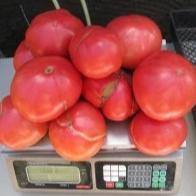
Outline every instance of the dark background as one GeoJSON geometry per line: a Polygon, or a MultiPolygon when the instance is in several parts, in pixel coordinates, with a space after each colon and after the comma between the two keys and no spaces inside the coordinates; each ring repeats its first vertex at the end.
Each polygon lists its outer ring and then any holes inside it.
{"type": "MultiPolygon", "coordinates": [[[[160,27],[162,31],[163,35],[167,41],[171,41],[170,23],[169,12],[172,10],[190,8],[196,8],[196,0],[86,0],[89,10],[91,18],[93,24],[98,24],[105,25],[113,18],[120,15],[124,15],[132,13],[144,14],[150,17],[156,21],[160,27]]],[[[34,16],[42,12],[49,10],[54,9],[54,7],[51,0],[0,0],[0,49],[2,53],[6,56],[13,56],[15,50],[18,44],[24,37],[25,30],[27,29],[28,25],[23,14],[23,11],[30,22],[34,16]]],[[[67,9],[75,15],[81,18],[85,23],[85,21],[81,5],[79,0],[59,0],[60,7],[67,9]]]]}

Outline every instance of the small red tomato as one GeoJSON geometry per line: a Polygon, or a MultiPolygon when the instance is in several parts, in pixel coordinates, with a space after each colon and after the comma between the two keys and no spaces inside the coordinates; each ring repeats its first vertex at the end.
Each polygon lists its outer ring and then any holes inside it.
{"type": "Polygon", "coordinates": [[[49,129],[49,138],[57,153],[65,159],[74,160],[76,161],[88,159],[93,156],[99,151],[105,140],[106,132],[106,125],[103,117],[99,110],[93,107],[90,103],[84,102],[79,102],[51,123],[49,129]]]}
{"type": "Polygon", "coordinates": [[[45,12],[35,17],[26,32],[25,39],[25,41],[27,45],[31,50],[35,54],[40,56],[53,55],[67,56],[68,54],[68,46],[71,39],[76,33],[79,29],[83,28],[84,26],[80,19],[76,17],[66,10],[60,9],[56,10],[54,10],[45,12]]]}
{"type": "Polygon", "coordinates": [[[184,118],[180,118],[175,120],[165,121],[158,121],[150,118],[146,116],[143,112],[139,112],[133,119],[129,127],[129,132],[130,138],[138,149],[140,151],[146,154],[159,156],[160,155],[166,155],[176,151],[182,144],[186,138],[188,130],[185,119],[184,118]]]}
{"type": "Polygon", "coordinates": [[[97,107],[101,107],[104,114],[108,119],[116,121],[121,121],[126,119],[135,113],[137,109],[137,105],[134,98],[132,91],[132,87],[129,80],[125,73],[121,72],[119,72],[111,75],[105,78],[101,79],[94,79],[86,78],[84,79],[83,90],[83,96],[90,102],[97,107]]]}
{"type": "Polygon", "coordinates": [[[139,15],[130,15],[126,16],[122,16],[115,18],[109,23],[107,27],[118,35],[122,44],[124,47],[123,66],[129,69],[133,69],[136,68],[139,63],[148,56],[152,54],[153,52],[160,51],[161,48],[162,38],[161,32],[158,26],[149,18],[145,16],[139,15]]]}
{"type": "Polygon", "coordinates": [[[13,62],[15,70],[17,70],[24,64],[34,58],[34,56],[32,52],[26,47],[24,40],[18,45],[18,46],[16,50],[14,55],[13,62]]]}
{"type": "Polygon", "coordinates": [[[45,122],[54,119],[70,107],[76,103],[80,96],[82,88],[82,81],[80,75],[70,62],[64,58],[60,57],[52,56],[46,57],[38,57],[25,64],[22,68],[17,71],[12,82],[11,87],[11,96],[13,104],[24,117],[34,122],[45,122]]]}
{"type": "Polygon", "coordinates": [[[35,144],[46,135],[48,127],[47,123],[34,123],[27,120],[19,114],[17,110],[12,105],[10,97],[9,96],[4,98],[1,104],[0,119],[0,139],[2,144],[14,150],[18,150],[25,149],[35,144]]]}
{"type": "Polygon", "coordinates": [[[135,71],[133,77],[133,88],[135,97],[138,104],[145,114],[150,117],[157,120],[169,120],[179,118],[184,116],[195,105],[196,101],[196,72],[192,64],[182,57],[181,56],[169,51],[162,51],[153,55],[142,62],[135,71]]]}
{"type": "Polygon", "coordinates": [[[72,40],[70,44],[69,50],[72,61],[79,71],[87,77],[96,79],[105,77],[116,71],[120,68],[122,61],[122,48],[119,41],[118,37],[113,33],[107,29],[99,26],[91,26],[83,29],[78,33],[76,35],[72,40]]]}

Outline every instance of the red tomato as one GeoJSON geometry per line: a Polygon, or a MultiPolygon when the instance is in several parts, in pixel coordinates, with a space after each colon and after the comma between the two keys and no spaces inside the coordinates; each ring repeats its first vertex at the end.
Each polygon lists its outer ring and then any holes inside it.
{"type": "Polygon", "coordinates": [[[104,142],[106,134],[106,125],[103,117],[99,110],[95,108],[89,103],[82,101],[84,102],[79,102],[51,123],[49,129],[49,138],[55,149],[57,153],[65,159],[76,160],[76,161],[88,159],[96,154],[100,149],[104,142]]]}
{"type": "Polygon", "coordinates": [[[14,150],[18,150],[27,148],[35,144],[42,138],[46,135],[47,131],[48,128],[47,123],[34,123],[27,120],[20,115],[16,109],[12,105],[10,97],[5,97],[2,102],[1,104],[0,119],[0,137],[1,143],[14,150]]]}
{"type": "Polygon", "coordinates": [[[33,52],[34,53],[41,56],[45,55],[58,55],[63,56],[68,55],[68,46],[71,39],[76,33],[79,29],[83,28],[84,26],[80,19],[69,13],[67,10],[59,9],[60,10],[56,10],[48,11],[39,15],[34,18],[30,26],[27,30],[26,32],[25,41],[27,45],[33,52]]]}
{"type": "Polygon", "coordinates": [[[166,155],[171,153],[177,150],[182,144],[186,138],[188,130],[185,119],[183,118],[175,119],[177,120],[163,121],[163,122],[152,119],[146,116],[143,112],[138,112],[130,124],[129,128],[129,132],[130,138],[138,149],[140,151],[146,154],[153,155],[166,155]]]}
{"type": "Polygon", "coordinates": [[[15,70],[17,70],[24,64],[34,58],[34,56],[32,52],[26,47],[24,40],[18,45],[18,46],[16,50],[14,55],[13,62],[15,70]]]}
{"type": "Polygon", "coordinates": [[[99,26],[91,26],[85,28],[78,33],[76,35],[72,40],[70,44],[70,48],[69,49],[71,58],[73,63],[81,73],[83,73],[86,77],[93,78],[102,78],[107,76],[116,71],[120,68],[122,61],[122,48],[120,44],[119,40],[115,34],[104,28],[99,26]]]}
{"type": "Polygon", "coordinates": [[[195,105],[196,101],[196,73],[191,63],[190,63],[182,57],[178,55],[173,52],[167,51],[162,51],[155,54],[143,61],[139,66],[134,73],[133,78],[133,88],[135,97],[138,104],[145,114],[154,119],[161,120],[166,120],[175,119],[183,116],[195,105]]]}
{"type": "Polygon", "coordinates": [[[45,122],[54,119],[74,104],[76,103],[80,96],[82,87],[82,81],[79,74],[69,61],[64,58],[60,57],[53,56],[47,57],[39,57],[34,59],[27,63],[20,69],[18,71],[14,77],[11,87],[11,96],[13,104],[19,111],[23,116],[30,120],[34,122],[45,122]]]}
{"type": "Polygon", "coordinates": [[[145,16],[139,15],[129,15],[127,16],[121,16],[114,19],[109,23],[107,27],[118,35],[124,47],[124,49],[123,66],[127,68],[132,69],[136,68],[139,63],[145,58],[152,53],[160,50],[161,49],[162,37],[161,32],[158,26],[149,18],[145,16]]]}
{"type": "Polygon", "coordinates": [[[116,121],[121,121],[126,119],[135,113],[137,109],[137,105],[134,98],[132,91],[132,86],[131,88],[130,82],[124,72],[119,72],[102,79],[94,79],[86,78],[84,79],[83,90],[83,96],[90,102],[97,107],[101,107],[104,114],[108,119],[116,121]]]}

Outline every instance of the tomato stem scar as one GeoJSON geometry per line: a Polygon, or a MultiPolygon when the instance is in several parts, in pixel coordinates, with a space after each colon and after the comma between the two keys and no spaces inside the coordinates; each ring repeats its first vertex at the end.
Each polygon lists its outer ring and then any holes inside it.
{"type": "Polygon", "coordinates": [[[45,74],[50,74],[54,72],[54,67],[51,65],[50,65],[46,67],[44,71],[45,74]]]}

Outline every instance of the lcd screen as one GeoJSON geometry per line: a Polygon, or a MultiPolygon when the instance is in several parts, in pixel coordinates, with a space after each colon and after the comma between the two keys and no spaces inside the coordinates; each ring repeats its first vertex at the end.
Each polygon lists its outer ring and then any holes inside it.
{"type": "Polygon", "coordinates": [[[33,165],[31,166],[27,166],[26,169],[27,174],[29,182],[38,183],[62,183],[75,184],[79,184],[80,182],[80,171],[78,167],[70,166],[54,166],[46,165],[42,166],[38,165],[33,165]]]}

